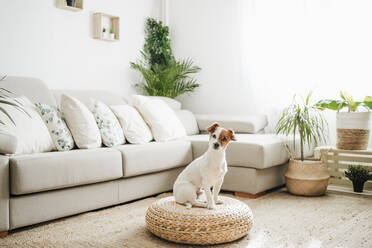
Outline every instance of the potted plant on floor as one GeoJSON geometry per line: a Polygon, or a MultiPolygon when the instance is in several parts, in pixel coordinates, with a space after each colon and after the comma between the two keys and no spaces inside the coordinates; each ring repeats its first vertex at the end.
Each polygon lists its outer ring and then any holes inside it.
{"type": "Polygon", "coordinates": [[[372,175],[367,168],[365,168],[359,165],[360,166],[349,166],[348,170],[346,172],[345,170],[345,175],[348,179],[352,181],[353,187],[354,192],[363,192],[364,184],[366,181],[371,180],[372,180],[372,175]]]}
{"type": "Polygon", "coordinates": [[[276,126],[276,133],[288,136],[293,136],[293,152],[290,151],[288,145],[286,146],[290,155],[290,159],[288,168],[285,174],[286,184],[288,191],[293,194],[311,196],[324,194],[327,188],[329,176],[326,166],[321,160],[309,159],[304,157],[304,146],[306,145],[310,148],[311,145],[317,145],[318,143],[325,142],[328,129],[328,125],[316,105],[310,105],[311,92],[299,104],[295,96],[292,103],[283,110],[281,117],[276,126]],[[299,144],[300,158],[296,158],[295,156],[298,146],[296,138],[298,134],[299,138],[299,144]]]}
{"type": "Polygon", "coordinates": [[[146,36],[143,51],[141,51],[142,59],[136,63],[132,62],[130,64],[131,68],[141,73],[142,75],[142,80],[134,85],[144,93],[151,96],[161,96],[174,98],[185,93],[192,93],[199,85],[196,80],[192,75],[199,72],[201,68],[195,65],[191,59],[178,60],[173,55],[170,42],[168,26],[164,26],[161,21],[157,21],[151,17],[146,20],[145,31],[146,36]]]}
{"type": "Polygon", "coordinates": [[[339,100],[326,99],[318,102],[317,105],[320,109],[328,109],[337,111],[336,119],[337,133],[337,148],[347,150],[363,150],[367,149],[368,145],[370,126],[371,113],[370,110],[372,110],[372,97],[367,95],[363,101],[354,101],[353,97],[349,94],[345,92],[341,92],[340,95],[341,99],[339,100]],[[360,107],[364,107],[366,111],[360,112],[360,107]],[[347,108],[348,112],[341,112],[340,110],[347,108]]]}

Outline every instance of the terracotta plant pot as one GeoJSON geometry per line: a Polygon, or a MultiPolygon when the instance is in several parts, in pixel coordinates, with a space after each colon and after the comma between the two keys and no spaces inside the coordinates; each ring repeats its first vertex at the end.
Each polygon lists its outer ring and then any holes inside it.
{"type": "Polygon", "coordinates": [[[371,114],[370,112],[339,112],[336,117],[337,133],[337,145],[336,145],[338,149],[351,150],[363,150],[367,149],[368,145],[371,114]]]}
{"type": "Polygon", "coordinates": [[[291,159],[286,174],[285,172],[286,185],[289,192],[296,195],[313,196],[324,195],[326,191],[328,185],[329,175],[326,167],[322,161],[305,160],[303,161],[299,160],[291,159]]]}

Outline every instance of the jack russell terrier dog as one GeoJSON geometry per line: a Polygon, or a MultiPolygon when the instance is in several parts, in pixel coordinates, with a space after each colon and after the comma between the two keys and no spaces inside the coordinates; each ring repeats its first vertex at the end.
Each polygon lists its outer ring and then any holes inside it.
{"type": "Polygon", "coordinates": [[[235,135],[233,129],[223,129],[218,123],[214,123],[205,130],[210,133],[208,150],[201,156],[192,162],[180,173],[173,186],[173,192],[176,202],[180,204],[186,205],[187,208],[191,208],[192,206],[203,207],[210,209],[215,209],[215,204],[219,204],[223,203],[218,198],[219,193],[227,170],[227,166],[225,156],[225,151],[230,141],[236,141],[235,135]],[[205,191],[207,203],[199,200],[198,199],[202,193],[201,188],[205,191]],[[211,190],[212,186],[213,188],[213,196],[211,190]]]}

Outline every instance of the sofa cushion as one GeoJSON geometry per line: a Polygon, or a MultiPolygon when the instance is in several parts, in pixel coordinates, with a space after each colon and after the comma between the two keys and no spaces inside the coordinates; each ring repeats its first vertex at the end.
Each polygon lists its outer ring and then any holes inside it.
{"type": "Polygon", "coordinates": [[[178,118],[181,122],[185,128],[187,136],[188,135],[192,135],[199,134],[199,130],[197,122],[195,117],[193,113],[192,112],[188,110],[183,109],[181,110],[176,110],[175,112],[178,118]]]}
{"type": "Polygon", "coordinates": [[[197,123],[199,128],[202,132],[214,122],[218,122],[222,126],[228,128],[232,128],[235,132],[240,133],[258,133],[264,129],[268,124],[266,115],[225,115],[203,114],[197,114],[196,117],[197,123]]]}
{"type": "MultiPolygon", "coordinates": [[[[227,148],[226,153],[227,165],[247,167],[261,169],[283,164],[288,160],[288,155],[283,144],[284,139],[274,134],[236,134],[237,141],[231,142],[227,148]]],[[[208,143],[209,135],[205,134],[189,136],[187,137],[192,143],[193,155],[195,159],[200,156],[208,149],[208,143]]]]}
{"type": "Polygon", "coordinates": [[[1,111],[0,114],[0,120],[3,122],[0,126],[1,133],[5,133],[6,140],[10,140],[10,148],[5,148],[9,145],[4,142],[0,142],[0,145],[4,145],[5,147],[1,147],[0,150],[7,152],[15,152],[12,154],[25,154],[51,151],[56,149],[47,127],[45,126],[44,122],[36,110],[36,107],[31,103],[29,99],[24,96],[9,98],[2,98],[0,104],[1,109],[7,112],[11,119],[1,111]],[[3,103],[3,100],[12,104],[18,103],[22,107],[23,111],[11,105],[3,103]]]}
{"type": "Polygon", "coordinates": [[[78,148],[88,149],[100,147],[102,143],[101,135],[93,114],[89,111],[87,107],[75,98],[68,95],[63,94],[61,98],[61,111],[76,144],[78,148]]]}
{"type": "Polygon", "coordinates": [[[171,108],[175,111],[180,110],[182,106],[181,107],[181,102],[178,101],[174,99],[166,97],[160,96],[146,96],[153,99],[158,99],[162,100],[171,108]]]}
{"type": "Polygon", "coordinates": [[[183,125],[176,115],[174,111],[163,101],[158,99],[149,98],[144,96],[138,95],[133,95],[132,100],[133,106],[139,111],[146,123],[150,126],[154,139],[161,142],[173,140],[179,138],[186,136],[186,131],[183,125]]]}
{"type": "Polygon", "coordinates": [[[122,164],[120,152],[110,148],[96,148],[98,149],[80,150],[74,150],[63,152],[53,152],[14,156],[10,157],[11,193],[15,195],[51,190],[111,180],[122,177],[122,164]]]}
{"type": "Polygon", "coordinates": [[[66,94],[71,96],[79,100],[80,101],[91,110],[93,106],[91,99],[95,99],[104,103],[107,105],[116,105],[127,104],[127,101],[126,101],[121,97],[120,96],[104,90],[54,90],[52,91],[55,97],[58,106],[61,102],[61,98],[62,94],[66,94]]]}
{"type": "Polygon", "coordinates": [[[111,109],[119,120],[121,126],[125,136],[129,143],[136,144],[141,144],[150,142],[153,138],[152,134],[150,129],[136,109],[132,106],[128,105],[111,105],[111,109]]]}
{"type": "Polygon", "coordinates": [[[192,154],[191,143],[187,140],[182,139],[166,142],[152,142],[145,144],[133,144],[114,147],[114,149],[119,150],[122,154],[123,167],[124,177],[128,177],[138,175],[150,173],[183,166],[189,164],[192,160],[192,154]]]}

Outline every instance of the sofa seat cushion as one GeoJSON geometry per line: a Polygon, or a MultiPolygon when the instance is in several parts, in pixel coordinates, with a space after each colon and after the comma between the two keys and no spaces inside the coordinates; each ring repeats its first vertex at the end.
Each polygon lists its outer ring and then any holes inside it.
{"type": "MultiPolygon", "coordinates": [[[[237,141],[231,142],[227,148],[226,153],[227,165],[239,166],[260,169],[267,168],[285,163],[288,159],[288,155],[283,144],[283,138],[272,134],[236,134],[237,141]]],[[[205,134],[188,136],[188,139],[192,142],[192,146],[194,158],[201,156],[208,148],[208,143],[209,135],[205,134]]]]}
{"type": "Polygon", "coordinates": [[[144,174],[165,170],[187,165],[192,161],[192,150],[190,141],[184,139],[175,140],[166,142],[152,142],[144,144],[130,144],[114,147],[114,149],[118,149],[122,154],[123,167],[124,177],[129,177],[144,174]]]}
{"type": "Polygon", "coordinates": [[[10,157],[11,190],[11,194],[16,195],[38,192],[75,186],[106,181],[123,177],[122,164],[120,152],[111,148],[98,148],[86,150],[74,150],[63,152],[58,152],[40,153],[25,155],[14,156],[10,157]]]}

